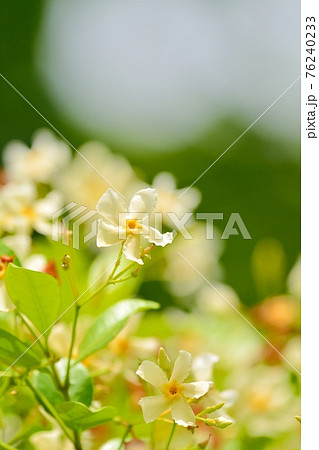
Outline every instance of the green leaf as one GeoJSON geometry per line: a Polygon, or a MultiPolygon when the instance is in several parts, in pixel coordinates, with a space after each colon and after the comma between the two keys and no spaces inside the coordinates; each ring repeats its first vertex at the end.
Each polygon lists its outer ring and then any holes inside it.
{"type": "Polygon", "coordinates": [[[29,368],[39,365],[41,363],[41,359],[38,356],[33,350],[34,349],[29,349],[29,345],[23,342],[9,332],[0,329],[0,361],[6,364],[11,365],[18,359],[16,365],[24,367],[29,368]]]}
{"type": "MultiPolygon", "coordinates": [[[[54,322],[58,318],[58,314],[61,300],[59,283],[55,278],[48,274],[18,267],[9,263],[6,273],[6,287],[11,300],[23,314],[25,314],[41,333],[44,333],[54,322]]],[[[49,334],[50,329],[46,335],[49,334]]]]}
{"type": "Polygon", "coordinates": [[[38,371],[36,371],[32,374],[31,381],[33,386],[49,401],[51,405],[55,406],[57,403],[61,403],[65,400],[61,392],[59,391],[54,383],[50,374],[38,371]]]}
{"type": "Polygon", "coordinates": [[[18,258],[15,254],[15,252],[10,248],[1,240],[0,241],[0,256],[5,255],[10,257],[15,256],[14,261],[14,262],[17,266],[21,266],[21,264],[18,258]]]}
{"type": "MultiPolygon", "coordinates": [[[[70,377],[69,396],[72,401],[83,403],[88,406],[91,404],[93,396],[93,382],[87,369],[82,364],[78,364],[70,368],[70,377]]],[[[50,374],[38,371],[35,371],[31,379],[32,383],[35,387],[53,406],[64,401],[65,400],[61,392],[57,388],[50,374]]],[[[56,363],[55,366],[61,382],[63,384],[65,378],[67,359],[63,359],[56,363]]]]}
{"type": "MultiPolygon", "coordinates": [[[[82,364],[77,364],[70,367],[70,380],[69,393],[70,399],[76,402],[80,402],[86,405],[86,406],[90,406],[93,398],[93,382],[89,372],[87,368],[82,364]]],[[[67,364],[67,358],[64,358],[57,363],[56,366],[60,379],[64,381],[65,379],[67,364]]]]}
{"type": "Polygon", "coordinates": [[[103,424],[111,420],[116,414],[116,410],[112,407],[104,407],[96,411],[92,411],[86,406],[81,403],[77,402],[65,402],[56,406],[56,409],[61,418],[65,423],[69,427],[76,430],[86,430],[103,424]]]}
{"type": "Polygon", "coordinates": [[[112,340],[121,330],[133,315],[140,312],[152,309],[158,309],[160,305],[158,303],[151,301],[136,299],[129,299],[127,300],[123,300],[104,311],[97,319],[86,333],[80,345],[78,359],[80,361],[102,348],[112,340]]]}
{"type": "Polygon", "coordinates": [[[0,450],[16,450],[16,448],[4,442],[1,442],[0,440],[0,450]]]}

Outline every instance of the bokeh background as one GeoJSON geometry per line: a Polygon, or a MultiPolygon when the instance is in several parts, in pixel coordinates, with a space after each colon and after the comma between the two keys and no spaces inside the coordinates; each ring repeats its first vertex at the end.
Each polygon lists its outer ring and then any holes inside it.
{"type": "MultiPolygon", "coordinates": [[[[176,176],[181,187],[189,185],[299,76],[299,5],[297,1],[271,1],[266,4],[250,1],[237,2],[233,1],[168,2],[62,1],[51,2],[35,1],[21,2],[15,0],[1,2],[1,72],[75,147],[92,138],[104,141],[113,151],[126,154],[132,164],[143,171],[148,182],[160,171],[169,170],[176,176]]],[[[231,212],[239,212],[252,237],[248,242],[235,235],[228,241],[222,259],[226,279],[238,292],[244,303],[251,304],[259,300],[251,269],[252,253],[257,242],[268,237],[276,239],[285,255],[285,274],[293,266],[300,249],[299,83],[295,83],[289,92],[198,181],[197,185],[203,193],[199,212],[224,212],[224,227],[231,212]]],[[[46,125],[42,118],[1,79],[0,128],[0,149],[11,139],[20,139],[29,143],[34,130],[46,125]]]]}
{"type": "MultiPolygon", "coordinates": [[[[230,146],[299,76],[299,2],[288,0],[261,2],[250,0],[235,1],[189,0],[82,0],[30,1],[4,0],[0,2],[0,72],[77,148],[87,140],[98,139],[117,155],[124,155],[135,169],[139,178],[150,184],[157,173],[169,170],[176,178],[179,189],[188,186],[230,146]]],[[[299,368],[299,321],[300,295],[298,258],[300,253],[300,85],[297,81],[287,92],[196,184],[203,197],[196,212],[222,212],[225,220],[216,222],[216,229],[222,232],[231,213],[239,213],[253,239],[245,240],[239,235],[205,250],[217,253],[207,261],[217,262],[210,279],[221,284],[222,292],[299,368]]],[[[148,316],[138,333],[142,338],[152,333],[175,348],[200,348],[221,355],[221,369],[215,374],[222,388],[235,388],[241,395],[240,401],[232,414],[240,425],[214,445],[227,450],[290,450],[298,447],[299,425],[293,417],[298,411],[299,377],[267,345],[262,346],[258,336],[228,308],[210,309],[211,295],[202,281],[186,298],[196,297],[197,306],[190,315],[183,316],[181,311],[191,311],[193,305],[182,299],[183,267],[173,258],[173,245],[165,256],[172,266],[168,266],[167,273],[180,274],[180,286],[152,275],[152,267],[138,288],[140,296],[158,301],[165,307],[177,305],[181,312],[164,310],[163,316],[148,316]],[[255,385],[257,393],[276,393],[277,385],[279,402],[264,408],[263,399],[254,397],[250,411],[245,398],[245,389],[255,385]],[[285,389],[289,383],[290,393],[286,396],[285,389]]],[[[30,145],[35,131],[49,125],[4,80],[0,78],[0,153],[10,140],[19,139],[30,145]]],[[[98,260],[91,268],[90,277],[98,272],[98,260]]],[[[123,395],[122,384],[114,395],[123,395]]],[[[98,175],[91,172],[92,184],[98,175]]]]}

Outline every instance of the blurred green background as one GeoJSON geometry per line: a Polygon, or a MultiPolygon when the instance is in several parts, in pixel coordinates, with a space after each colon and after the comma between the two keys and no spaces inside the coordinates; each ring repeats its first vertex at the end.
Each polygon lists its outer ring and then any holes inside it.
{"type": "MultiPolygon", "coordinates": [[[[299,139],[279,138],[264,130],[262,120],[246,134],[195,184],[202,191],[202,202],[199,207],[199,212],[223,212],[225,220],[216,222],[219,229],[225,226],[231,213],[239,212],[252,238],[246,241],[240,236],[231,236],[226,243],[222,261],[225,271],[225,282],[234,287],[244,304],[251,305],[261,300],[264,296],[256,287],[251,267],[252,254],[256,244],[263,238],[274,238],[281,244],[285,255],[284,271],[286,275],[294,264],[300,251],[300,178],[299,139]]],[[[25,2],[17,0],[2,0],[0,4],[0,22],[1,36],[0,59],[1,73],[76,147],[95,136],[72,124],[54,105],[35,68],[34,59],[37,37],[44,5],[42,1],[32,0],[25,2]]],[[[228,117],[221,117],[202,138],[178,151],[161,153],[149,151],[143,153],[129,151],[115,140],[104,141],[114,151],[126,154],[131,163],[144,173],[146,181],[151,182],[156,173],[169,170],[177,177],[179,188],[190,185],[250,124],[246,117],[235,115],[228,117]]],[[[0,79],[0,150],[10,140],[19,139],[29,144],[33,132],[47,124],[4,80],[0,79]]],[[[154,285],[150,284],[143,289],[153,289],[154,285]]]]}

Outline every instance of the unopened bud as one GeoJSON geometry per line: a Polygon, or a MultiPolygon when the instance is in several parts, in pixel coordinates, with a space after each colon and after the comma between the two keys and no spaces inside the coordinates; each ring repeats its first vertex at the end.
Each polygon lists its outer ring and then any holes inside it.
{"type": "Polygon", "coordinates": [[[70,266],[70,262],[71,258],[70,255],[66,254],[62,259],[62,263],[61,267],[65,270],[68,270],[70,266]]]}
{"type": "Polygon", "coordinates": [[[226,403],[223,402],[219,403],[215,405],[208,407],[203,411],[202,412],[201,414],[209,414],[214,412],[222,408],[225,404],[226,403]]]}
{"type": "Polygon", "coordinates": [[[205,419],[204,422],[206,425],[211,426],[215,426],[216,428],[223,429],[231,425],[232,425],[233,422],[221,416],[220,417],[212,419],[205,419]]]}
{"type": "Polygon", "coordinates": [[[169,373],[171,372],[172,368],[171,360],[165,351],[163,347],[162,346],[159,350],[158,357],[158,364],[161,369],[168,374],[169,373]]]}

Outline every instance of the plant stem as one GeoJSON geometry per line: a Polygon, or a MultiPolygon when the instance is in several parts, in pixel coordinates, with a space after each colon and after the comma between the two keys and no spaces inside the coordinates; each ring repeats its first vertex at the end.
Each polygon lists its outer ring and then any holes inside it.
{"type": "Polygon", "coordinates": [[[75,430],[74,433],[74,441],[75,449],[78,450],[82,450],[82,446],[80,438],[80,436],[79,432],[75,430]]]}
{"type": "Polygon", "coordinates": [[[75,305],[74,316],[72,328],[72,333],[70,346],[68,358],[66,373],[64,383],[65,390],[67,391],[69,386],[70,380],[69,381],[70,374],[70,370],[72,355],[74,345],[75,341],[76,331],[76,327],[80,309],[80,305],[76,304],[75,305]]]}
{"type": "Polygon", "coordinates": [[[165,450],[169,450],[170,445],[175,431],[176,425],[175,421],[173,424],[169,438],[167,442],[165,450]]]}
{"type": "Polygon", "coordinates": [[[44,347],[38,336],[37,336],[35,332],[32,328],[27,321],[20,312],[16,309],[15,311],[17,316],[20,318],[23,323],[35,340],[39,345],[42,351],[47,358],[49,355],[47,351],[44,347]]]}
{"type": "Polygon", "coordinates": [[[115,276],[114,276],[119,265],[121,260],[123,249],[123,244],[122,243],[121,248],[119,254],[112,271],[111,273],[105,282],[100,285],[92,294],[79,305],[79,308],[83,306],[91,300],[97,295],[106,287],[111,284],[116,280],[123,274],[129,270],[135,263],[135,262],[130,263],[130,264],[115,276]]]}
{"type": "Polygon", "coordinates": [[[132,426],[130,423],[126,428],[122,438],[119,446],[119,450],[121,450],[123,446],[125,443],[125,441],[127,437],[131,431],[132,426]]]}
{"type": "Polygon", "coordinates": [[[73,444],[75,444],[74,440],[68,430],[66,426],[55,409],[47,399],[42,394],[42,393],[35,388],[28,378],[24,378],[27,385],[33,393],[36,398],[41,405],[45,407],[56,420],[67,437],[71,440],[73,444]]]}
{"type": "Polygon", "coordinates": [[[133,261],[130,263],[121,271],[115,276],[114,275],[113,280],[116,280],[125,273],[137,263],[134,261],[133,261]]]}

